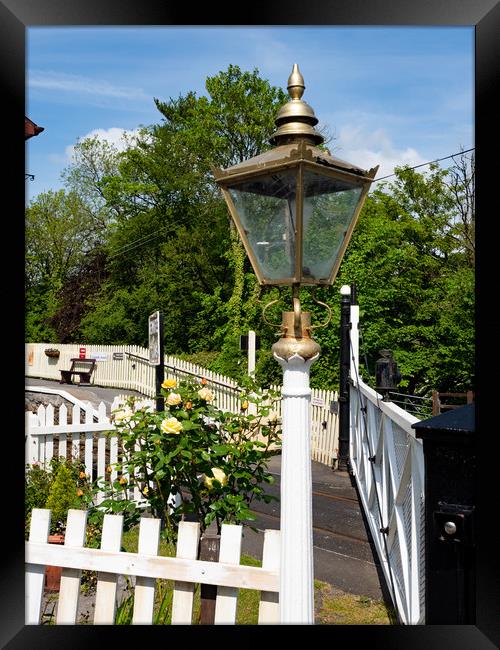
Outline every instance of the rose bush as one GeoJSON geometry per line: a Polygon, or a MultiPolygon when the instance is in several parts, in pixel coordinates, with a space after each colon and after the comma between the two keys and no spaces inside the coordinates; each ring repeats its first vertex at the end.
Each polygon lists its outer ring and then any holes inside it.
{"type": "MultiPolygon", "coordinates": [[[[206,386],[207,382],[178,382],[174,379],[166,379],[162,385],[161,393],[165,400],[165,411],[159,412],[131,398],[111,416],[123,444],[123,457],[117,466],[118,474],[127,476],[126,488],[137,487],[150,506],[153,515],[161,518],[164,524],[164,536],[170,541],[175,541],[179,521],[186,517],[200,521],[202,533],[214,520],[219,534],[222,523],[246,523],[256,519],[249,509],[253,500],[271,501],[274,497],[265,493],[263,485],[273,483],[273,478],[267,469],[267,462],[280,448],[280,431],[278,418],[269,416],[278,394],[269,390],[264,394],[250,379],[241,390],[242,407],[238,413],[225,412],[217,407],[214,392],[206,386]],[[256,404],[251,410],[248,404],[256,404]]],[[[114,495],[101,504],[101,509],[112,508],[115,513],[122,508],[130,514],[136,506],[126,491],[119,497],[122,486],[119,479],[113,483],[114,495]]]]}

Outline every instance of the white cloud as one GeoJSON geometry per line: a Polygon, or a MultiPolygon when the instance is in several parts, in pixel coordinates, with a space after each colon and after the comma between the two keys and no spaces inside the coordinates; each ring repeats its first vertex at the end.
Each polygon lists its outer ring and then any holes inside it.
{"type": "Polygon", "coordinates": [[[387,131],[382,128],[371,130],[363,126],[355,126],[348,124],[338,130],[338,138],[330,146],[333,155],[366,169],[380,165],[377,174],[378,178],[392,174],[396,166],[408,165],[412,167],[427,162],[427,159],[421,156],[416,149],[410,146],[403,148],[397,148],[393,143],[387,131]]]}
{"type": "Polygon", "coordinates": [[[28,89],[42,89],[46,90],[68,92],[72,93],[121,99],[150,99],[141,88],[114,85],[105,80],[95,79],[94,78],[50,71],[35,71],[29,72],[28,79],[28,89]]]}
{"type": "MultiPolygon", "coordinates": [[[[108,142],[111,145],[118,151],[123,151],[127,148],[129,143],[134,141],[139,133],[139,129],[133,129],[129,130],[118,127],[111,127],[108,129],[97,128],[78,138],[79,142],[89,138],[97,137],[100,140],[108,142]]],[[[64,154],[49,154],[48,158],[52,163],[66,165],[74,161],[73,160],[75,145],[72,144],[65,147],[64,154]]]]}

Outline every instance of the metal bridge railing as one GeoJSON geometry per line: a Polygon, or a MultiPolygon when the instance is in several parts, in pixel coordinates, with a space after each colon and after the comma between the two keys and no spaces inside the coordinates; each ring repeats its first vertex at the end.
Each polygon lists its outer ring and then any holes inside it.
{"type": "Polygon", "coordinates": [[[356,481],[360,498],[398,617],[403,624],[423,624],[425,613],[425,537],[424,502],[424,460],[422,442],[416,439],[411,425],[419,420],[392,402],[384,402],[378,393],[357,377],[350,384],[350,458],[351,468],[356,481]]]}

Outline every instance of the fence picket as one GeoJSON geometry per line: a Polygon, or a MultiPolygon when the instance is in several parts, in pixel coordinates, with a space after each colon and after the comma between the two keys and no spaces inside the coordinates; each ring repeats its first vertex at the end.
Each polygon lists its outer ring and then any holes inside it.
{"type": "MultiPolygon", "coordinates": [[[[280,530],[266,529],[264,537],[262,568],[273,570],[279,570],[280,566],[280,530]]],[[[259,611],[258,620],[259,624],[276,624],[280,622],[279,596],[279,592],[272,592],[262,591],[259,606],[259,611]]]]}
{"type": "MultiPolygon", "coordinates": [[[[72,435],[72,457],[75,459],[80,459],[80,434],[77,429],[72,435]]],[[[72,409],[72,425],[80,424],[80,408],[76,403],[72,409]]]]}
{"type": "MultiPolygon", "coordinates": [[[[116,606],[117,582],[119,576],[115,573],[111,573],[100,571],[98,574],[95,607],[94,624],[113,624],[115,616],[116,606]]],[[[121,548],[122,533],[123,527],[123,515],[105,515],[103,523],[101,547],[102,550],[119,552],[121,548]]]]}
{"type": "MultiPolygon", "coordinates": [[[[152,624],[153,620],[153,613],[155,594],[155,588],[156,580],[152,578],[137,576],[135,590],[133,616],[133,624],[152,624]]],[[[160,532],[160,519],[142,517],[140,523],[138,547],[138,553],[144,555],[158,555],[160,532]]]]}
{"type": "MultiPolygon", "coordinates": [[[[81,570],[72,568],[62,568],[60,588],[56,620],[56,624],[75,624],[77,619],[81,577],[81,570]]],[[[64,545],[67,547],[79,548],[84,546],[86,528],[87,512],[81,510],[69,509],[68,511],[64,545]]]]}
{"type": "MultiPolygon", "coordinates": [[[[174,585],[171,620],[173,624],[191,624],[193,611],[194,582],[186,582],[176,581],[174,585]]],[[[196,522],[186,522],[184,521],[179,523],[177,547],[176,557],[189,560],[197,559],[200,534],[200,525],[196,522]]]]}
{"type": "MultiPolygon", "coordinates": [[[[45,573],[45,565],[35,564],[27,564],[26,571],[26,587],[25,594],[26,604],[25,608],[26,616],[26,624],[39,624],[41,615],[43,590],[45,573]]],[[[33,509],[31,517],[30,527],[29,542],[42,543],[47,542],[50,528],[50,510],[42,509],[33,509]]]]}
{"type": "MultiPolygon", "coordinates": [[[[239,565],[241,553],[242,535],[242,525],[223,524],[221,530],[221,535],[219,557],[219,562],[223,562],[229,564],[239,565]]],[[[238,589],[231,587],[223,587],[219,586],[217,591],[214,624],[234,624],[236,620],[236,616],[238,589]]]]}
{"type": "MultiPolygon", "coordinates": [[[[59,437],[58,456],[66,459],[67,455],[67,434],[64,432],[60,432],[59,437]]],[[[62,404],[59,408],[58,415],[59,426],[63,426],[67,424],[67,420],[68,412],[66,405],[62,404]]]]}

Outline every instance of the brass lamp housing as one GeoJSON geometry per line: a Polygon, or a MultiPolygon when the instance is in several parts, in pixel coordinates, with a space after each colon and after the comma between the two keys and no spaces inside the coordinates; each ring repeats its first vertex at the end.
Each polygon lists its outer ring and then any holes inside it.
{"type": "MultiPolygon", "coordinates": [[[[333,283],[378,166],[367,171],[333,156],[319,146],[323,141],[321,134],[313,128],[317,120],[311,107],[301,99],[305,85],[296,63],[288,82],[288,91],[292,99],[281,108],[276,119],[277,130],[270,139],[270,143],[275,145],[273,149],[225,169],[212,168],[216,182],[222,192],[235,225],[260,285],[329,285],[333,283]],[[234,198],[241,189],[248,196],[262,196],[275,198],[274,188],[279,186],[280,179],[285,179],[290,192],[287,196],[284,189],[281,198],[288,200],[289,210],[289,234],[292,241],[289,245],[289,259],[285,260],[287,273],[276,276],[267,272],[254,247],[256,243],[269,244],[269,242],[250,242],[249,228],[245,226],[234,198]],[[308,265],[304,267],[305,218],[305,200],[314,201],[327,194],[331,195],[354,189],[351,202],[336,227],[338,232],[335,249],[326,254],[331,256],[313,272],[309,266],[312,253],[308,253],[308,265]],[[295,209],[290,208],[290,196],[295,209]]],[[[309,203],[308,214],[313,210],[309,203]]]]}

